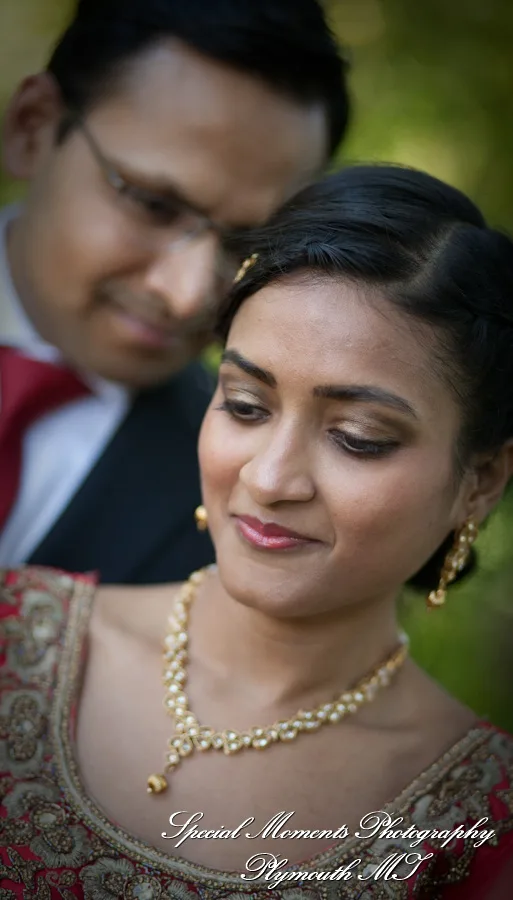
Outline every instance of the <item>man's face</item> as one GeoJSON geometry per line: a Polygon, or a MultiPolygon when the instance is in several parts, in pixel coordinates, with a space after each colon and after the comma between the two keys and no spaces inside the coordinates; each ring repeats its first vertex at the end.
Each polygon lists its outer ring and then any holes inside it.
{"type": "Polygon", "coordinates": [[[52,81],[46,74],[26,81],[13,100],[6,119],[5,155],[10,174],[30,181],[26,206],[9,234],[8,248],[15,284],[29,316],[44,339],[57,346],[75,366],[110,379],[138,386],[160,382],[184,366],[209,342],[216,303],[233,278],[235,261],[224,251],[221,230],[257,225],[321,169],[326,157],[326,120],[321,106],[307,108],[279,95],[256,79],[208,59],[179,44],[170,42],[154,47],[132,63],[116,88],[92,109],[59,146],[54,135],[63,112],[52,81]]]}

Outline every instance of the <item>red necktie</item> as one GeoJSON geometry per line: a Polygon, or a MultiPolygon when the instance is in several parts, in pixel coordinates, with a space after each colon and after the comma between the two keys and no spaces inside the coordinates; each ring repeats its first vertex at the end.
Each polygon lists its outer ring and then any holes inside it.
{"type": "Polygon", "coordinates": [[[0,347],[0,530],[5,523],[18,492],[21,472],[23,436],[28,427],[41,416],[73,400],[90,393],[89,389],[71,370],[61,366],[25,357],[13,348],[0,347]]]}

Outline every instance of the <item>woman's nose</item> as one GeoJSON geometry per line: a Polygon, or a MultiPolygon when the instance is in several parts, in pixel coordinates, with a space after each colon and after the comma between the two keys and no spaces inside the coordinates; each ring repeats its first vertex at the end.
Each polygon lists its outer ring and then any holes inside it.
{"type": "Polygon", "coordinates": [[[315,496],[315,484],[311,471],[308,458],[308,449],[298,433],[294,439],[290,434],[286,436],[275,435],[242,467],[239,477],[255,501],[261,505],[269,505],[281,502],[307,502],[315,496]]]}

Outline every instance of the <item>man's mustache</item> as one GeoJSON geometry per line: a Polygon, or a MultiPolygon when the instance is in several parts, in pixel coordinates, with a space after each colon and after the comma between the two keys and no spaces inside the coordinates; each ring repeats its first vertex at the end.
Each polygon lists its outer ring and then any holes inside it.
{"type": "Polygon", "coordinates": [[[220,298],[207,298],[200,313],[191,318],[185,319],[179,319],[173,316],[166,304],[160,298],[150,294],[145,295],[133,292],[113,282],[101,284],[96,290],[94,299],[100,305],[113,304],[119,306],[128,312],[157,328],[174,334],[178,332],[185,336],[189,335],[193,336],[202,331],[212,331],[215,325],[220,305],[220,298]]]}

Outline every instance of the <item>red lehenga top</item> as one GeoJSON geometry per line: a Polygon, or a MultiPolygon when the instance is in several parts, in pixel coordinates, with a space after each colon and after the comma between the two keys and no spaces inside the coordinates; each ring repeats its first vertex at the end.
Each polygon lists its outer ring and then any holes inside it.
{"type": "Polygon", "coordinates": [[[412,876],[403,881],[372,876],[390,855],[412,851],[407,839],[365,840],[350,838],[290,869],[303,875],[272,890],[267,883],[244,882],[240,874],[212,870],[175,858],[138,841],[106,819],[82,787],[74,758],[74,719],[90,610],[95,592],[95,579],[25,566],[13,571],[0,570],[1,679],[0,732],[0,900],[74,900],[276,900],[411,900],[507,900],[513,893],[513,738],[485,723],[474,728],[385,808],[394,818],[403,816],[403,829],[409,824],[427,831],[468,829],[483,819],[494,835],[478,848],[471,841],[456,837],[445,847],[428,839],[416,850],[428,858],[412,876]],[[362,879],[322,880],[359,857],[362,879]],[[504,880],[508,866],[512,869],[511,895],[504,880]],[[496,894],[493,883],[499,876],[505,889],[496,894]]]}

